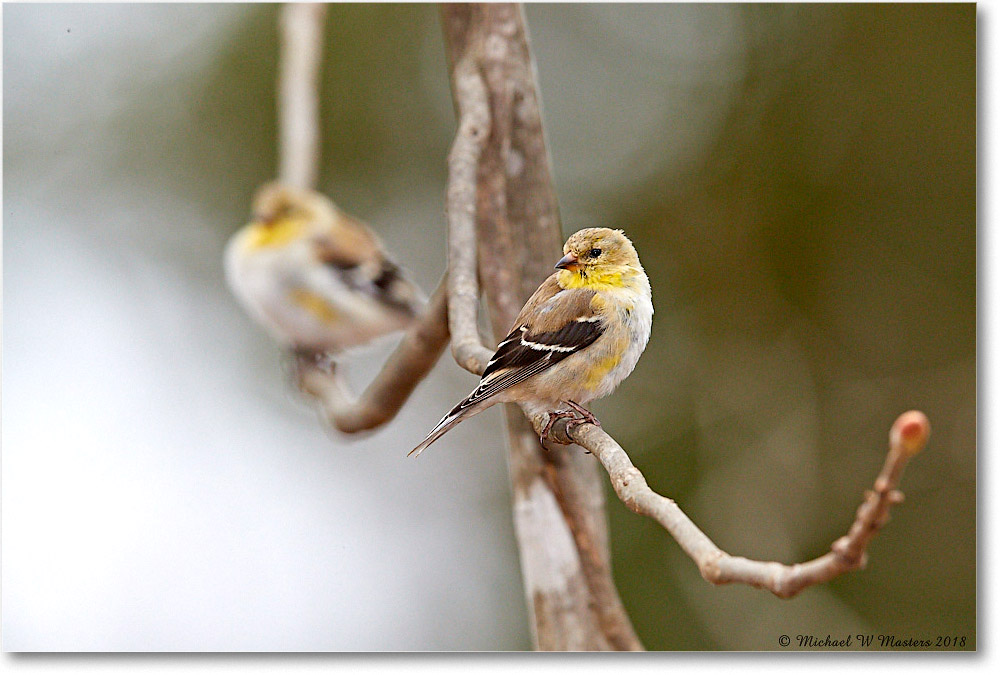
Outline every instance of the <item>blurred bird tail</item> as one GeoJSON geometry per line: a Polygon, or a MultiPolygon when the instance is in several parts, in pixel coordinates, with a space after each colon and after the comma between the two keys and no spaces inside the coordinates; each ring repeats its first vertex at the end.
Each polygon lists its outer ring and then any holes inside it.
{"type": "Polygon", "coordinates": [[[482,406],[467,406],[468,399],[459,404],[441,419],[439,423],[435,426],[421,443],[408,453],[408,456],[417,456],[424,450],[455,426],[469,417],[473,416],[486,409],[490,405],[482,406]]]}

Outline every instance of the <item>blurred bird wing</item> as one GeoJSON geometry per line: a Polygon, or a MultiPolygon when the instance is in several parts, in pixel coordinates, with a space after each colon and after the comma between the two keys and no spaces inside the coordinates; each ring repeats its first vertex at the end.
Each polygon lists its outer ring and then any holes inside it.
{"type": "Polygon", "coordinates": [[[395,310],[412,316],[416,314],[423,303],[423,296],[419,289],[405,277],[401,268],[385,255],[377,238],[364,223],[346,214],[338,213],[338,222],[328,234],[314,237],[312,241],[315,256],[342,284],[351,290],[361,293],[395,310]]]}
{"type": "Polygon", "coordinates": [[[313,243],[321,260],[343,267],[355,266],[365,261],[383,257],[382,247],[377,237],[366,224],[350,215],[338,211],[336,217],[323,234],[315,237],[313,243]]]}
{"type": "Polygon", "coordinates": [[[592,306],[595,291],[582,289],[563,290],[557,285],[554,274],[531,297],[520,314],[514,328],[499,345],[493,357],[488,363],[479,385],[466,400],[459,404],[453,412],[470,407],[549,368],[565,358],[585,348],[598,339],[605,329],[604,323],[592,306]]]}

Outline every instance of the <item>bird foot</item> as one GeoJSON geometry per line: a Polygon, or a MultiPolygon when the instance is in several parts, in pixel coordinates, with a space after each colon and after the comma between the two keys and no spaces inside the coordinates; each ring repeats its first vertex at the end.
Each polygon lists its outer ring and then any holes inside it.
{"type": "Polygon", "coordinates": [[[551,431],[556,421],[560,419],[566,419],[566,434],[574,427],[584,424],[591,424],[600,427],[601,423],[591,412],[579,404],[573,401],[565,401],[572,410],[558,410],[549,413],[549,417],[547,422],[541,433],[540,438],[543,442],[547,441],[563,445],[567,445],[572,444],[551,436],[551,431]]]}
{"type": "Polygon", "coordinates": [[[598,427],[602,426],[600,422],[589,410],[577,403],[568,399],[567,404],[580,416],[572,426],[578,426],[585,423],[593,424],[598,427]]]}
{"type": "Polygon", "coordinates": [[[303,348],[297,348],[292,351],[293,359],[291,376],[294,384],[298,389],[307,393],[315,394],[309,380],[314,380],[317,373],[326,378],[332,377],[335,371],[336,363],[332,355],[327,352],[311,350],[303,348]]]}
{"type": "Polygon", "coordinates": [[[304,348],[296,348],[293,352],[296,362],[296,366],[300,369],[308,368],[320,370],[327,374],[332,374],[336,365],[333,357],[331,353],[324,351],[313,350],[304,348]]]}

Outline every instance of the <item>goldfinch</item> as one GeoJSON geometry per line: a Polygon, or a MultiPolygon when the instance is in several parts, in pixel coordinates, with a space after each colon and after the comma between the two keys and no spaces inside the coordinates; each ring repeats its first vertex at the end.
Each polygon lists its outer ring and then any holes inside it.
{"type": "Polygon", "coordinates": [[[388,258],[377,238],[364,223],[340,211],[328,198],[316,192],[273,183],[261,187],[253,200],[253,220],[232,236],[225,250],[225,268],[228,285],[249,314],[269,332],[274,339],[296,351],[300,356],[338,353],[407,326],[421,310],[424,301],[419,289],[404,277],[399,267],[388,258]]]}
{"type": "Polygon", "coordinates": [[[417,455],[460,422],[502,402],[532,401],[557,409],[564,403],[579,415],[562,412],[550,418],[543,440],[557,416],[572,417],[570,424],[597,421],[581,404],[609,395],[634,368],[650,337],[653,312],[650,284],[633,245],[621,230],[590,228],[578,231],[565,242],[563,258],[556,264],[557,270],[533,293],[517,317],[513,327],[486,366],[478,387],[446,415],[409,455],[417,455]]]}

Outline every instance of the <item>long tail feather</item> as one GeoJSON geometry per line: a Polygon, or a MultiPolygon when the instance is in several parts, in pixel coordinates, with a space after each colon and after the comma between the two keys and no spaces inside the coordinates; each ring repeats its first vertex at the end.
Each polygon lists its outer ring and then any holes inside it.
{"type": "Polygon", "coordinates": [[[408,453],[408,456],[417,456],[424,450],[455,426],[463,420],[465,416],[460,412],[456,414],[450,414],[444,417],[431,431],[421,443],[408,453]]]}
{"type": "Polygon", "coordinates": [[[466,419],[477,414],[490,407],[498,401],[494,400],[488,400],[467,407],[468,398],[454,408],[435,426],[421,443],[408,453],[408,456],[417,456],[424,450],[455,426],[466,419]]]}

